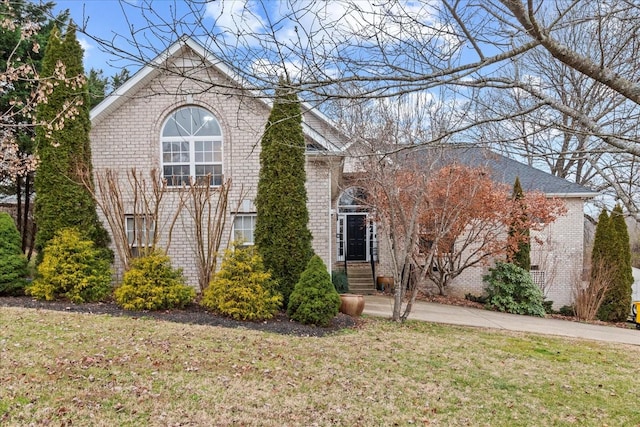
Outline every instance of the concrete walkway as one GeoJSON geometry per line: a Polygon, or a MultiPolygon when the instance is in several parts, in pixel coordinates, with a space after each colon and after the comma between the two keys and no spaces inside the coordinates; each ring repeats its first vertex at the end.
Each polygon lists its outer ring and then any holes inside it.
{"type": "MultiPolygon", "coordinates": [[[[526,332],[618,343],[640,345],[640,330],[619,328],[610,326],[604,326],[554,319],[550,319],[496,312],[479,309],[424,302],[416,302],[408,319],[448,324],[526,332]]],[[[364,314],[374,316],[391,318],[393,309],[393,298],[388,296],[366,295],[365,300],[364,314]]]]}

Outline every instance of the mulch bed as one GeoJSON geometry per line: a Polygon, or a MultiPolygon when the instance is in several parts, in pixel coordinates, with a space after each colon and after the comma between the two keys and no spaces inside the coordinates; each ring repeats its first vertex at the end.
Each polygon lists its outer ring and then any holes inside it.
{"type": "Polygon", "coordinates": [[[283,313],[279,313],[272,319],[264,321],[238,321],[209,312],[197,304],[193,304],[184,309],[178,310],[146,311],[129,311],[121,308],[113,302],[75,304],[63,301],[39,301],[29,297],[23,296],[19,297],[0,297],[0,307],[19,307],[43,310],[53,310],[74,313],[105,314],[113,316],[125,316],[135,318],[151,318],[179,323],[204,325],[257,330],[287,335],[322,337],[344,329],[355,328],[360,324],[360,320],[341,313],[336,316],[328,327],[318,327],[310,325],[305,325],[291,320],[283,313]]]}

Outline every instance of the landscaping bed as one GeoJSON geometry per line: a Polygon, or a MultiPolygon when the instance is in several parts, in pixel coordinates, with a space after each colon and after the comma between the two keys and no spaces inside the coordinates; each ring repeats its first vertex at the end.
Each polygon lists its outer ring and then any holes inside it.
{"type": "Polygon", "coordinates": [[[324,336],[343,329],[356,327],[359,322],[355,319],[340,312],[327,327],[318,327],[310,325],[306,325],[290,320],[283,312],[279,313],[272,319],[256,322],[234,320],[208,311],[196,304],[192,304],[184,309],[163,310],[155,311],[133,311],[125,310],[112,302],[74,304],[67,301],[41,301],[25,296],[20,297],[0,297],[0,306],[22,307],[34,309],[97,314],[105,314],[113,316],[126,316],[136,318],[151,318],[179,323],[217,326],[231,328],[243,328],[271,332],[279,334],[301,336],[324,336]]]}

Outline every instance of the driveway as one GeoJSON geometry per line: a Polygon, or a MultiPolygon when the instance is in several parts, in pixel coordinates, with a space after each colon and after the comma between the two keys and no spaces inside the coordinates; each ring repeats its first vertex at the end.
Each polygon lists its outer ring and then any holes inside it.
{"type": "MultiPolygon", "coordinates": [[[[640,345],[640,330],[597,325],[569,321],[503,313],[479,309],[426,302],[416,302],[408,319],[448,324],[534,333],[625,344],[640,345]]],[[[374,316],[391,318],[393,309],[393,298],[389,296],[367,295],[365,299],[364,314],[374,316]]]]}

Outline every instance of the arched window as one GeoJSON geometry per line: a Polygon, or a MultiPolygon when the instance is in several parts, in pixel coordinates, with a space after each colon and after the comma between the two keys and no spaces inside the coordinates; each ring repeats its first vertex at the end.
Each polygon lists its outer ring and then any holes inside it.
{"type": "Polygon", "coordinates": [[[370,210],[367,201],[367,197],[366,193],[363,189],[356,187],[350,187],[343,192],[339,199],[338,208],[340,213],[359,212],[367,212],[370,210]]]}
{"type": "Polygon", "coordinates": [[[179,186],[189,183],[191,179],[200,184],[208,182],[211,186],[222,185],[222,133],[219,123],[209,111],[197,106],[189,106],[177,110],[170,115],[163,126],[161,135],[163,176],[169,186],[179,186]]]}

